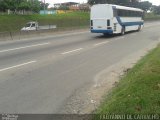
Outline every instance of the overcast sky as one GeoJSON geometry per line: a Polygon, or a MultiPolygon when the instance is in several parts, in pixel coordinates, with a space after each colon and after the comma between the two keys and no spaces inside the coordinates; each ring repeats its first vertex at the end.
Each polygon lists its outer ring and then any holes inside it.
{"type": "MultiPolygon", "coordinates": [[[[45,0],[47,2],[45,3],[49,3],[51,5],[55,4],[53,3],[58,3],[69,2],[73,2],[84,3],[82,2],[86,3],[88,1],[86,0],[45,0]]],[[[144,1],[149,1],[155,5],[160,5],[160,0],[141,0],[144,1]]],[[[41,0],[41,1],[45,1],[43,0],[41,0]]]]}

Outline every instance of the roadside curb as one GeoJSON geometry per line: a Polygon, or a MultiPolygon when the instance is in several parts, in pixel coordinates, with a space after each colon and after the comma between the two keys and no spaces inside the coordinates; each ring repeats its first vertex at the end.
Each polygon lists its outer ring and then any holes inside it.
{"type": "Polygon", "coordinates": [[[87,26],[80,28],[63,28],[55,30],[47,30],[43,31],[45,30],[37,31],[31,31],[23,32],[19,31],[13,32],[4,32],[0,33],[0,42],[5,41],[15,41],[20,40],[35,39],[40,39],[48,37],[54,37],[54,35],[58,35],[69,34],[79,32],[85,31],[89,30],[89,27],[87,26]]]}

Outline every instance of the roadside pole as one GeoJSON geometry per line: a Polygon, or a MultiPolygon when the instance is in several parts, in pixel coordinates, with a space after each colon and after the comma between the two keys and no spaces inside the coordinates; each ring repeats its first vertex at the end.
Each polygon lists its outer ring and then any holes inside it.
{"type": "Polygon", "coordinates": [[[44,16],[45,14],[45,0],[44,1],[44,16]]]}

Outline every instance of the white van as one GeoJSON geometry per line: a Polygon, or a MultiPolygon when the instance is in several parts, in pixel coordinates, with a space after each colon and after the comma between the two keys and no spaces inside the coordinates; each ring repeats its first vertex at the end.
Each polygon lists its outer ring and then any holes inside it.
{"type": "Polygon", "coordinates": [[[28,31],[37,30],[38,28],[38,22],[29,22],[20,30],[23,31],[28,31]]]}
{"type": "Polygon", "coordinates": [[[23,31],[29,31],[42,30],[53,29],[57,28],[56,25],[51,25],[39,26],[38,22],[36,22],[32,21],[34,22],[29,22],[20,30],[23,31]]]}

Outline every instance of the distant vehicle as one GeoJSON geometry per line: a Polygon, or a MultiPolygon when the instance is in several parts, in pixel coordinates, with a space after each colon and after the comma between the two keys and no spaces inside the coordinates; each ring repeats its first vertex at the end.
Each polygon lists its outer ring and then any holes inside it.
{"type": "Polygon", "coordinates": [[[51,25],[39,26],[38,22],[36,22],[32,21],[34,22],[29,22],[25,25],[26,26],[22,28],[21,31],[29,31],[42,30],[51,29],[55,29],[56,27],[56,25],[51,25]]]}
{"type": "Polygon", "coordinates": [[[136,30],[140,31],[142,28],[144,24],[143,15],[144,17],[144,11],[140,9],[129,7],[122,6],[109,4],[96,4],[98,5],[93,5],[91,8],[91,9],[90,28],[92,33],[103,33],[104,35],[109,34],[117,34],[121,33],[123,36],[125,33],[126,32],[136,30]]]}

